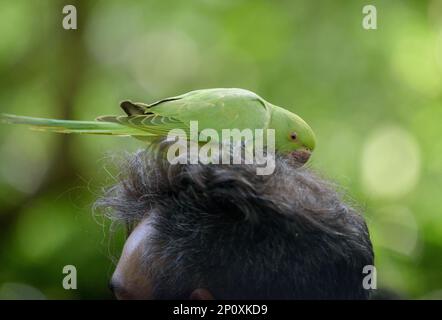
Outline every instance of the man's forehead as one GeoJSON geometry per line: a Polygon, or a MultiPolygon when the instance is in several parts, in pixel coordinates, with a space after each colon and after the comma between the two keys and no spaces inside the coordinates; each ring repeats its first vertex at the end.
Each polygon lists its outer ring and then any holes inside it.
{"type": "Polygon", "coordinates": [[[117,266],[114,273],[111,281],[111,285],[118,298],[145,298],[149,296],[150,288],[149,290],[148,280],[142,266],[144,253],[146,249],[146,241],[153,229],[146,218],[136,225],[132,232],[127,239],[117,266]]]}
{"type": "Polygon", "coordinates": [[[127,239],[123,250],[123,254],[127,255],[131,255],[135,253],[140,250],[143,250],[143,246],[149,234],[153,231],[153,227],[149,224],[148,217],[139,222],[132,231],[127,239]]]}

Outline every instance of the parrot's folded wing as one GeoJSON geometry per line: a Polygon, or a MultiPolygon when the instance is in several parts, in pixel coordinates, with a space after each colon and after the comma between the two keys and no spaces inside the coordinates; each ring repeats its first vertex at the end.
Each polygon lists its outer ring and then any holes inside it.
{"type": "Polygon", "coordinates": [[[82,121],[62,120],[39,118],[20,116],[8,114],[0,114],[0,122],[12,124],[21,124],[26,125],[35,130],[48,131],[52,132],[67,133],[96,134],[101,134],[125,136],[152,136],[151,133],[132,127],[128,127],[118,123],[109,122],[87,121],[82,121]]]}
{"type": "Polygon", "coordinates": [[[188,135],[189,127],[179,120],[172,117],[166,117],[151,113],[151,114],[140,115],[130,116],[101,116],[95,119],[101,122],[110,122],[134,128],[135,129],[145,131],[152,134],[152,135],[165,136],[173,129],[179,129],[183,130],[188,135]]]}

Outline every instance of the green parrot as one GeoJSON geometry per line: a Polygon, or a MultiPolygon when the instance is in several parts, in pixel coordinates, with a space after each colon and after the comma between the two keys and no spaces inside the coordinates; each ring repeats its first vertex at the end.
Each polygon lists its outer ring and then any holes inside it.
{"type": "Polygon", "coordinates": [[[121,136],[131,136],[148,142],[161,137],[166,137],[171,129],[181,129],[189,133],[189,121],[198,121],[199,130],[210,128],[216,130],[220,135],[223,129],[252,129],[275,129],[275,146],[276,152],[291,156],[301,163],[306,163],[315,147],[315,136],[309,125],[297,115],[285,109],[269,103],[256,94],[248,90],[233,88],[216,88],[192,91],[178,96],[166,98],[150,104],[136,103],[129,101],[123,101],[120,106],[127,115],[113,116],[100,116],[94,121],[79,121],[48,119],[2,114],[0,118],[3,122],[17,124],[24,124],[38,130],[66,133],[105,134],[121,136]]]}

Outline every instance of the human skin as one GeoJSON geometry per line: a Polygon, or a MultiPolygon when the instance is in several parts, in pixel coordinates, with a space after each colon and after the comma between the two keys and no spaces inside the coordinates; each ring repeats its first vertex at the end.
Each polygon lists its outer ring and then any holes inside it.
{"type": "MultiPolygon", "coordinates": [[[[146,300],[153,299],[151,280],[146,272],[145,263],[149,263],[149,261],[143,261],[143,254],[150,244],[150,236],[154,230],[149,223],[149,217],[139,223],[133,230],[127,239],[124,246],[119,260],[110,282],[110,287],[117,299],[122,300],[146,300]]],[[[195,288],[188,299],[199,300],[208,300],[213,298],[209,290],[202,288],[195,288]]]]}

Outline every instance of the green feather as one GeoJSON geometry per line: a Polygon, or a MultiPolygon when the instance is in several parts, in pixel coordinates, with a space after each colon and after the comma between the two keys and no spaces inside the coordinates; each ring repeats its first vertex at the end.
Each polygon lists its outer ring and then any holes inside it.
{"type": "Polygon", "coordinates": [[[192,91],[178,96],[163,99],[150,104],[138,103],[123,101],[120,105],[127,115],[115,116],[102,116],[93,121],[78,121],[47,119],[26,117],[4,114],[0,116],[0,121],[8,123],[29,125],[34,129],[47,131],[67,133],[104,134],[126,136],[133,136],[139,139],[150,141],[156,137],[165,137],[173,129],[181,129],[189,136],[190,121],[197,121],[199,131],[207,128],[214,129],[221,137],[223,129],[237,129],[241,130],[270,129],[275,130],[275,144],[276,150],[282,153],[290,153],[297,150],[311,152],[315,147],[315,135],[307,123],[297,115],[283,108],[273,105],[251,91],[233,88],[216,88],[192,91]]]}
{"type": "Polygon", "coordinates": [[[88,121],[82,121],[60,120],[19,116],[8,114],[0,114],[0,121],[4,123],[13,124],[18,124],[27,125],[36,130],[64,133],[98,134],[106,134],[111,135],[126,136],[130,135],[135,136],[148,136],[152,135],[147,132],[133,128],[124,126],[120,124],[108,122],[88,121]]]}

